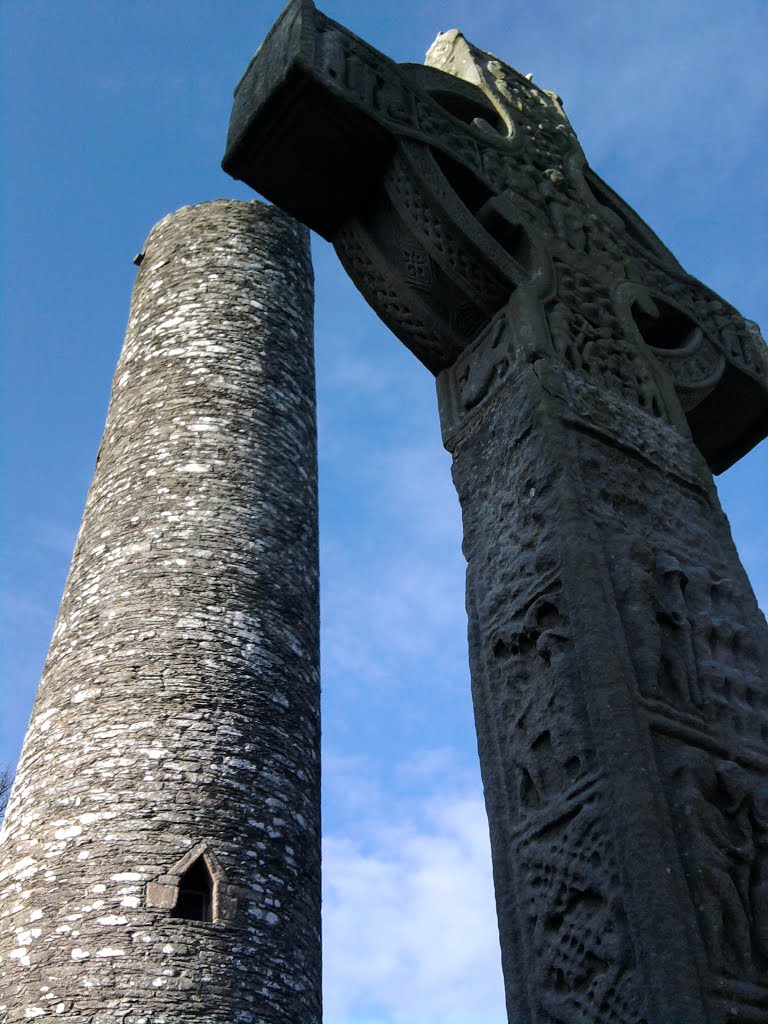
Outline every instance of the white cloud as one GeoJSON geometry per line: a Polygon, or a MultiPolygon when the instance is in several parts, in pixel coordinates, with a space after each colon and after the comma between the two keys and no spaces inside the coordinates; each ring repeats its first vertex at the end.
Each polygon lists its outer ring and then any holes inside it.
{"type": "MultiPolygon", "coordinates": [[[[457,779],[467,778],[451,751],[417,751],[410,765],[400,766],[406,776],[428,777],[433,791],[419,800],[395,804],[372,783],[366,787],[367,813],[360,816],[356,833],[331,833],[324,839],[324,927],[325,1021],[332,1024],[503,1024],[505,1016],[485,810],[475,784],[472,794],[457,779]]],[[[353,766],[331,758],[325,766],[344,775],[353,766]]],[[[358,776],[366,770],[360,759],[354,764],[358,776]]]]}

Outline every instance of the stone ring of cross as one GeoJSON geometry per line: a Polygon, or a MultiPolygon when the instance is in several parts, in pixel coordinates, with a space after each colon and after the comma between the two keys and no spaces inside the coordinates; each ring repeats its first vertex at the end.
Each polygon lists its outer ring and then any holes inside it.
{"type": "Polygon", "coordinates": [[[429,370],[438,375],[492,338],[498,359],[483,386],[476,378],[465,396],[460,381],[447,383],[458,418],[490,395],[493,388],[539,358],[555,358],[599,387],[636,392],[638,406],[689,431],[714,472],[721,472],[757,443],[766,432],[765,349],[755,326],[684,270],[649,227],[589,166],[559,99],[494,56],[471,45],[456,29],[438,36],[423,65],[395,63],[316,9],[310,0],[290,2],[252,61],[236,90],[223,167],[331,241],[351,278],[380,317],[429,370]]]}

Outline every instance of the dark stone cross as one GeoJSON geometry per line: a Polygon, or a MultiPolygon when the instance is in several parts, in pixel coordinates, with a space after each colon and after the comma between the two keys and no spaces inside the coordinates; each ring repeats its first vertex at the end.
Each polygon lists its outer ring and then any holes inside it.
{"type": "Polygon", "coordinates": [[[509,1019],[514,1024],[693,1024],[768,1020],[768,631],[737,556],[712,480],[768,433],[768,358],[757,328],[684,270],[644,222],[589,167],[558,98],[452,31],[439,36],[422,65],[396,64],[317,11],[309,0],[294,0],[265,40],[236,91],[224,168],[331,240],[354,282],[385,323],[436,376],[442,429],[463,511],[472,685],[491,844],[509,1019]]]}

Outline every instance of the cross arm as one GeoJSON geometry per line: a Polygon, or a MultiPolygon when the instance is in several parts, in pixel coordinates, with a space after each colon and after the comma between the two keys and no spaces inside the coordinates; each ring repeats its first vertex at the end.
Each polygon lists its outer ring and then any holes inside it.
{"type": "Polygon", "coordinates": [[[296,0],[288,5],[263,43],[236,88],[223,167],[226,172],[256,189],[328,239],[338,224],[349,217],[395,146],[390,133],[359,101],[353,90],[346,89],[343,77],[335,84],[337,71],[325,60],[318,25],[329,31],[332,23],[318,12],[310,0],[296,0]]]}
{"type": "MultiPolygon", "coordinates": [[[[413,84],[414,72],[422,77],[426,70],[421,65],[398,65],[315,8],[311,0],[291,0],[261,46],[236,88],[222,169],[250,186],[331,241],[340,226],[354,216],[377,185],[400,139],[420,139],[444,151],[482,176],[492,177],[494,162],[488,155],[489,143],[480,130],[462,125],[424,90],[413,84]]],[[[475,107],[493,117],[493,111],[477,87],[451,75],[434,70],[456,109],[475,107]]]]}

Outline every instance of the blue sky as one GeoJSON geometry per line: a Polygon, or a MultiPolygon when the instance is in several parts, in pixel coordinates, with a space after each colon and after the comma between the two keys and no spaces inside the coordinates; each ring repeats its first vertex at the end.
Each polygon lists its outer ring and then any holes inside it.
{"type": "MultiPolygon", "coordinates": [[[[315,238],[321,513],[324,720],[326,1019],[331,1024],[500,1024],[504,1019],[484,820],[469,697],[458,508],[440,442],[433,379],[378,321],[352,287],[327,244],[315,238]]],[[[3,2],[4,89],[2,582],[3,656],[0,762],[15,762],[47,648],[99,442],[135,271],[131,261],[155,221],[179,206],[222,196],[251,197],[219,170],[233,87],[282,6],[279,0],[71,2],[3,2]]],[[[764,0],[710,0],[537,2],[394,0],[386,4],[328,0],[320,8],[397,60],[419,61],[439,30],[455,27],[561,96],[591,164],[647,220],[688,269],[764,327],[768,326],[766,235],[768,228],[768,7],[764,0]]],[[[717,481],[735,538],[763,608],[768,607],[768,447],[765,443],[717,481]]]]}

